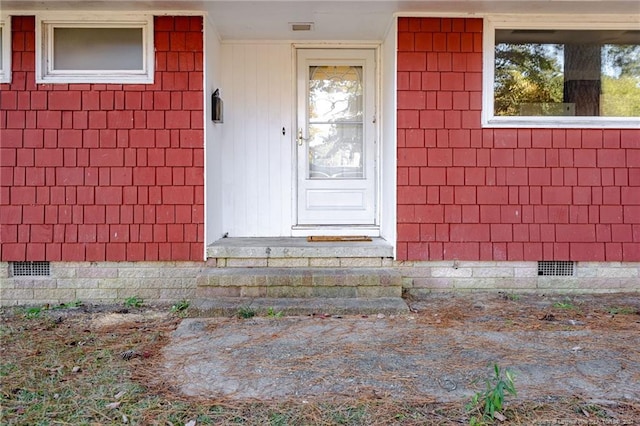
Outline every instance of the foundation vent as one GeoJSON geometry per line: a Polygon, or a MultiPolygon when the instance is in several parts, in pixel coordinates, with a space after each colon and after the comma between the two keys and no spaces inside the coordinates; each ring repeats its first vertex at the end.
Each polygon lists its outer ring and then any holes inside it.
{"type": "Polygon", "coordinates": [[[574,276],[575,262],[569,261],[538,261],[538,276],[574,276]]]}
{"type": "Polygon", "coordinates": [[[11,262],[10,264],[11,272],[10,270],[12,276],[51,276],[50,262],[46,261],[20,261],[18,262],[11,262]]]}

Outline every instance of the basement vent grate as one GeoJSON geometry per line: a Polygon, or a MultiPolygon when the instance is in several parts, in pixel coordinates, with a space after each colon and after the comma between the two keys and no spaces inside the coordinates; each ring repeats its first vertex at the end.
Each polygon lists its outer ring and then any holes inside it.
{"type": "Polygon", "coordinates": [[[538,276],[574,276],[574,270],[575,262],[569,261],[538,261],[538,276]]]}
{"type": "Polygon", "coordinates": [[[50,266],[50,262],[46,261],[21,261],[17,262],[11,262],[11,276],[50,276],[51,272],[50,266]]]}

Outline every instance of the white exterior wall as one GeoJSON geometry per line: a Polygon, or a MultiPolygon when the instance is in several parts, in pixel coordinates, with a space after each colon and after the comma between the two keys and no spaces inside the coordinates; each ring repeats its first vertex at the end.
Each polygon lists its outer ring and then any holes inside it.
{"type": "Polygon", "coordinates": [[[395,256],[396,230],[396,194],[397,172],[396,168],[397,146],[396,120],[397,116],[396,103],[396,86],[397,19],[394,18],[381,48],[381,117],[382,123],[381,130],[381,157],[379,162],[381,169],[381,198],[380,202],[381,210],[380,216],[381,220],[381,236],[394,246],[394,258],[395,256]]]}
{"type": "MultiPolygon", "coordinates": [[[[221,193],[222,229],[216,238],[207,240],[208,245],[227,232],[229,237],[292,237],[295,196],[295,157],[293,149],[296,129],[295,116],[295,82],[293,48],[290,42],[223,42],[221,52],[222,82],[220,86],[224,107],[224,123],[219,125],[222,130],[222,140],[215,150],[224,160],[221,165],[221,193]]],[[[382,59],[379,63],[382,69],[380,76],[382,116],[380,155],[378,164],[382,173],[379,204],[382,236],[389,241],[395,241],[395,139],[395,23],[381,51],[382,59]]],[[[208,214],[212,214],[212,208],[207,208],[208,214]]],[[[207,179],[207,186],[213,181],[207,179]]]]}
{"type": "Polygon", "coordinates": [[[223,161],[220,168],[222,188],[221,205],[208,207],[209,214],[213,209],[222,210],[222,233],[232,237],[290,236],[292,211],[292,136],[296,130],[292,127],[293,113],[292,48],[290,43],[229,43],[222,45],[221,65],[222,71],[221,96],[224,102],[224,123],[220,125],[222,129],[222,139],[218,152],[223,161]],[[284,127],[285,135],[281,134],[284,127]]]}
{"type": "Polygon", "coordinates": [[[204,74],[205,130],[205,246],[221,237],[223,233],[223,221],[221,205],[222,201],[222,179],[221,166],[223,162],[221,154],[222,146],[222,124],[213,123],[211,119],[211,95],[221,84],[221,45],[217,31],[209,19],[205,15],[204,24],[204,52],[205,70],[204,74]]]}

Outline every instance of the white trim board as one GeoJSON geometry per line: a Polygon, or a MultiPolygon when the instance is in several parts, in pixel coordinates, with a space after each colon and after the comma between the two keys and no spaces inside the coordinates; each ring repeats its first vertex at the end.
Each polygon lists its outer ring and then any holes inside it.
{"type": "Polygon", "coordinates": [[[11,16],[3,14],[0,17],[0,26],[2,29],[2,45],[0,46],[2,51],[0,74],[0,83],[10,83],[12,74],[12,57],[11,16]]]}
{"type": "Polygon", "coordinates": [[[105,83],[128,84],[144,84],[153,83],[154,79],[155,59],[154,36],[154,16],[150,14],[102,14],[69,13],[65,14],[55,13],[42,13],[36,15],[36,83],[105,83]],[[56,69],[53,60],[54,56],[53,33],[54,29],[63,27],[76,28],[140,28],[142,32],[142,67],[138,70],[61,70],[56,69]]]}

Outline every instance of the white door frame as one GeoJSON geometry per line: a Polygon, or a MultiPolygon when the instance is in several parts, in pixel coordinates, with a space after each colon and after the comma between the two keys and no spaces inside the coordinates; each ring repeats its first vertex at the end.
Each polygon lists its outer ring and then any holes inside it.
{"type": "Polygon", "coordinates": [[[292,205],[293,209],[292,216],[292,236],[327,235],[357,235],[380,236],[380,163],[380,136],[379,115],[380,89],[379,85],[380,77],[380,53],[378,44],[337,45],[305,45],[293,45],[293,75],[295,115],[294,121],[297,125],[293,129],[292,136],[293,152],[294,156],[292,164],[293,172],[292,193],[293,199],[292,205]],[[374,138],[370,151],[364,160],[370,163],[372,171],[372,195],[373,199],[372,214],[372,223],[343,225],[339,224],[324,224],[300,225],[298,218],[299,177],[298,164],[298,157],[302,152],[298,149],[299,109],[300,97],[298,91],[299,82],[298,57],[298,51],[305,49],[322,49],[334,51],[339,58],[350,59],[347,50],[366,50],[373,54],[373,76],[369,84],[373,84],[372,93],[374,98],[373,103],[373,111],[369,111],[365,120],[371,120],[371,126],[374,138]]]}

